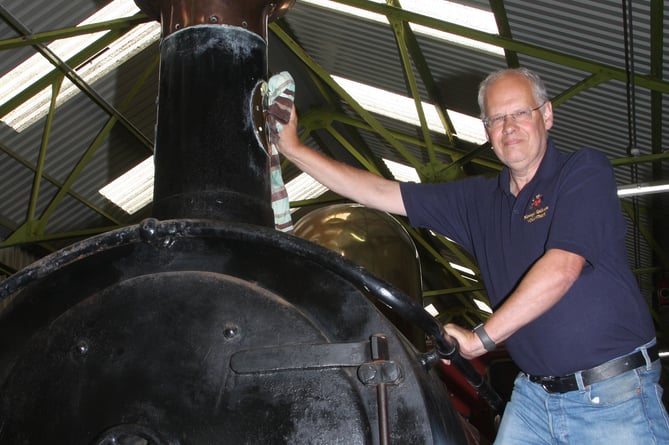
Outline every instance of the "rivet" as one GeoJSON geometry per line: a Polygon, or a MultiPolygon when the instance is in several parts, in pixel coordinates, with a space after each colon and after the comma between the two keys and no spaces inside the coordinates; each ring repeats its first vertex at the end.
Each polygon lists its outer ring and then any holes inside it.
{"type": "Polygon", "coordinates": [[[75,351],[80,354],[83,355],[87,353],[89,349],[89,347],[88,343],[84,340],[80,340],[76,345],[75,347],[75,351]]]}
{"type": "Polygon", "coordinates": [[[156,229],[158,224],[158,220],[154,218],[147,218],[140,223],[139,228],[139,234],[141,239],[148,242],[152,240],[156,235],[156,229]]]}
{"type": "Polygon", "coordinates": [[[226,339],[231,339],[238,335],[239,331],[239,327],[237,325],[231,324],[226,324],[224,328],[223,334],[226,339]]]}

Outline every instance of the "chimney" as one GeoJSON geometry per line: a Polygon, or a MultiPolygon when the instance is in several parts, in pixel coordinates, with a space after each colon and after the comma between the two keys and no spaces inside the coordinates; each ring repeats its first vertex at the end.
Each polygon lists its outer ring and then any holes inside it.
{"type": "Polygon", "coordinates": [[[269,174],[269,152],[264,114],[265,110],[265,96],[262,86],[268,77],[267,58],[267,23],[283,15],[293,4],[294,0],[135,0],[144,13],[162,23],[161,56],[154,159],[155,171],[153,216],[159,219],[201,218],[245,223],[273,227],[274,221],[271,205],[269,174]]]}

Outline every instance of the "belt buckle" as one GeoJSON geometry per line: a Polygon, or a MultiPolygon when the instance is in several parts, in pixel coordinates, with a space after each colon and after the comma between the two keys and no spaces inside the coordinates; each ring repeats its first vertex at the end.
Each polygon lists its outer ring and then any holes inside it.
{"type": "Polygon", "coordinates": [[[557,378],[553,376],[545,376],[547,377],[542,377],[540,381],[541,386],[547,393],[551,393],[555,391],[552,390],[553,386],[552,384],[556,381],[557,378]]]}
{"type": "Polygon", "coordinates": [[[562,392],[560,386],[563,378],[559,376],[530,376],[530,380],[535,383],[540,385],[545,392],[549,393],[562,392]]]}

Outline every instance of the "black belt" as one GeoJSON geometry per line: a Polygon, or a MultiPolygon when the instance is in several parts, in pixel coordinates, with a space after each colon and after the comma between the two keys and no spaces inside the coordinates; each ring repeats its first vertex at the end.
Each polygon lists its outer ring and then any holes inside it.
{"type": "MultiPolygon", "coordinates": [[[[629,355],[617,358],[603,364],[580,372],[584,387],[618,375],[646,364],[646,361],[642,351],[638,351],[629,355]]],[[[542,376],[528,375],[530,381],[542,385],[543,389],[550,393],[563,393],[579,389],[575,373],[564,376],[542,376]]],[[[651,362],[655,361],[659,358],[658,349],[656,345],[646,349],[651,362]]]]}

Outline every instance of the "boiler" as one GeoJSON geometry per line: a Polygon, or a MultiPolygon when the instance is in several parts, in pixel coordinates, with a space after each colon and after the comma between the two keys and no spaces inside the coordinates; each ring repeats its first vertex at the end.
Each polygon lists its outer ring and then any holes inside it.
{"type": "Polygon", "coordinates": [[[0,444],[164,445],[247,444],[475,444],[476,438],[450,402],[447,389],[431,368],[442,357],[450,358],[495,405],[499,399],[457,354],[456,346],[442,334],[440,326],[406,295],[334,252],[303,239],[274,230],[269,187],[269,159],[263,113],[266,106],[263,85],[267,78],[267,22],[286,12],[295,0],[136,0],[142,10],[163,24],[155,154],[155,191],[152,217],[138,224],[92,237],[49,255],[0,284],[0,444]],[[436,339],[437,349],[420,353],[369,300],[380,301],[436,339]]]}

